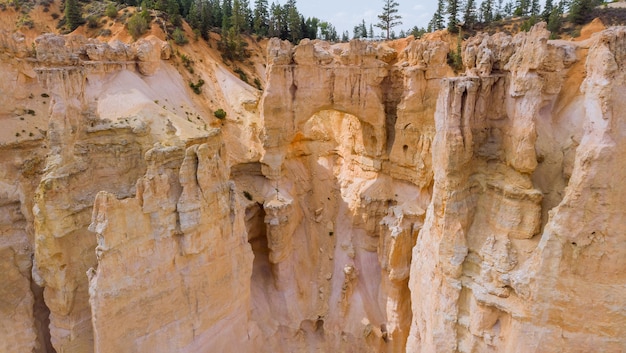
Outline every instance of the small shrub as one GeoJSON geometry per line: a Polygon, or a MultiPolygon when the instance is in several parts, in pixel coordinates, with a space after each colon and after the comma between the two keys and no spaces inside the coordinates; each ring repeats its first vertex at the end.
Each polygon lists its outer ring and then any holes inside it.
{"type": "Polygon", "coordinates": [[[176,28],[173,33],[172,36],[174,40],[174,41],[177,45],[181,45],[181,46],[186,44],[189,42],[183,31],[179,28],[176,28]]]}
{"type": "Polygon", "coordinates": [[[16,137],[20,137],[20,133],[16,133],[15,135],[16,137]]]}
{"type": "Polygon", "coordinates": [[[30,109],[29,109],[25,112],[27,112],[27,114],[34,116],[36,115],[34,114],[36,114],[34,110],[30,109]]]}
{"type": "Polygon", "coordinates": [[[118,14],[117,9],[114,3],[111,3],[106,7],[105,11],[105,15],[110,18],[112,19],[116,18],[118,14]]]}
{"type": "Polygon", "coordinates": [[[203,79],[198,79],[200,80],[196,83],[190,82],[189,85],[191,89],[192,89],[194,93],[199,94],[201,93],[201,88],[204,84],[205,83],[203,79]]]}
{"type": "Polygon", "coordinates": [[[49,96],[47,93],[43,93],[42,92],[41,97],[46,98],[50,97],[49,96]]]}
{"type": "Polygon", "coordinates": [[[184,66],[192,75],[194,72],[193,66],[194,62],[194,61],[190,59],[187,55],[183,54],[180,55],[180,56],[184,66]]]}
{"type": "Polygon", "coordinates": [[[87,27],[93,29],[98,28],[99,24],[98,21],[98,17],[94,15],[92,15],[87,17],[87,27]]]}
{"type": "Polygon", "coordinates": [[[254,81],[254,83],[257,89],[259,90],[263,90],[261,83],[261,81],[257,78],[255,78],[254,81]]]}
{"type": "Polygon", "coordinates": [[[31,137],[35,135],[31,132],[29,132],[29,136],[31,137]]]}
{"type": "Polygon", "coordinates": [[[222,120],[226,118],[227,113],[221,108],[214,112],[214,116],[218,119],[222,120]]]}
{"type": "Polygon", "coordinates": [[[138,13],[134,13],[129,19],[126,26],[129,32],[133,38],[135,40],[145,33],[149,29],[148,22],[143,15],[138,13]]]}
{"type": "Polygon", "coordinates": [[[25,27],[29,29],[35,28],[34,27],[34,22],[30,17],[28,14],[21,15],[17,22],[16,25],[18,28],[25,27]]]}
{"type": "Polygon", "coordinates": [[[101,36],[105,37],[110,36],[111,36],[112,32],[110,29],[104,29],[100,31],[98,35],[101,36]]]}
{"type": "Polygon", "coordinates": [[[52,13],[51,15],[52,19],[56,20],[61,16],[57,13],[52,13]]]}
{"type": "Polygon", "coordinates": [[[234,72],[238,74],[241,80],[247,83],[248,83],[247,75],[244,71],[237,67],[237,68],[234,69],[234,72]]]}
{"type": "Polygon", "coordinates": [[[247,191],[243,191],[243,194],[245,198],[251,201],[253,200],[252,195],[247,191]]]}

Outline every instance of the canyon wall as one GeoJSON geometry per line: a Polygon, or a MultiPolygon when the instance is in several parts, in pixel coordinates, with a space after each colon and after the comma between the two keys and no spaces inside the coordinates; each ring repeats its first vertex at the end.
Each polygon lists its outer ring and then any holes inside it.
{"type": "Polygon", "coordinates": [[[337,44],[305,40],[296,46],[273,38],[268,42],[263,93],[247,85],[207,55],[187,51],[205,85],[197,96],[186,82],[189,76],[168,44],[152,36],[129,45],[118,41],[103,43],[77,36],[41,35],[32,50],[18,34],[2,33],[0,118],[8,128],[0,134],[0,250],[1,254],[0,351],[13,352],[548,352],[619,352],[626,349],[626,204],[626,119],[623,98],[626,94],[626,28],[610,28],[582,42],[552,41],[543,23],[515,36],[479,34],[463,43],[464,73],[455,73],[447,63],[450,50],[444,32],[388,43],[356,41],[337,44]],[[229,113],[218,121],[212,112],[220,106],[229,113]]]}

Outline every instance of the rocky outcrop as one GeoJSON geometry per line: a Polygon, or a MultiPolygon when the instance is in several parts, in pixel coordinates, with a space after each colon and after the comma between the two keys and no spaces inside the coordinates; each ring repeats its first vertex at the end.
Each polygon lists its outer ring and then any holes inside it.
{"type": "MultiPolygon", "coordinates": [[[[512,55],[476,60],[477,76],[445,80],[435,116],[437,128],[432,158],[439,160],[434,169],[435,180],[432,201],[427,212],[426,221],[413,252],[410,286],[414,317],[407,350],[417,352],[519,352],[540,350],[544,352],[601,350],[618,352],[625,344],[619,332],[599,330],[606,325],[604,319],[590,318],[583,327],[573,323],[593,312],[603,311],[602,316],[619,326],[625,317],[614,310],[624,305],[623,301],[610,299],[597,307],[584,300],[586,288],[603,286],[589,283],[571,270],[580,259],[574,260],[572,254],[577,240],[568,242],[568,233],[586,237],[586,231],[563,230],[564,223],[592,232],[587,221],[566,211],[570,192],[578,195],[595,194],[591,189],[583,190],[573,182],[574,175],[587,174],[588,153],[578,146],[572,172],[564,161],[552,166],[541,166],[547,162],[548,144],[558,144],[564,141],[547,141],[549,134],[563,134],[580,142],[581,135],[604,135],[593,121],[606,115],[586,107],[577,111],[578,102],[565,95],[564,81],[576,73],[576,47],[569,43],[547,41],[549,34],[539,25],[527,34],[521,34],[511,41],[518,44],[512,55]],[[553,200],[544,201],[541,195],[549,195],[562,184],[567,185],[557,192],[565,197],[542,219],[542,207],[548,207],[553,200]],[[509,72],[506,76],[489,74],[486,63],[503,68],[509,72]],[[560,132],[561,118],[577,125],[560,132]],[[484,105],[495,93],[498,98],[489,107],[484,105]],[[556,178],[567,179],[562,183],[548,183],[556,178]],[[537,129],[537,125],[551,128],[546,131],[537,129]],[[504,79],[507,85],[497,84],[504,79]]],[[[598,106],[589,86],[603,86],[606,90],[607,76],[597,69],[621,54],[600,48],[622,36],[617,31],[606,32],[595,38],[591,51],[603,52],[604,62],[591,55],[586,58],[587,76],[581,87],[585,102],[598,106]]],[[[468,44],[465,52],[490,53],[490,38],[484,37],[475,50],[468,44]]],[[[604,278],[615,272],[607,268],[600,269],[591,259],[588,265],[599,271],[596,278],[604,278]]],[[[617,190],[624,189],[620,182],[604,179],[603,183],[617,190]]],[[[603,174],[609,170],[597,165],[593,173],[603,174]]],[[[614,228],[612,240],[620,238],[621,231],[614,228]]],[[[617,279],[612,283],[618,287],[623,280],[617,279]]],[[[610,285],[606,289],[609,293],[617,288],[610,285]]],[[[600,250],[599,257],[607,256],[605,250],[600,250]]]]}
{"type": "Polygon", "coordinates": [[[409,39],[400,53],[387,44],[362,41],[335,44],[305,40],[296,46],[273,38],[268,44],[265,89],[261,97],[234,83],[230,73],[208,59],[202,63],[211,101],[227,102],[227,118],[209,128],[212,110],[190,92],[182,76],[168,63],[171,47],[152,36],[130,45],[117,41],[103,43],[77,36],[44,35],[36,41],[35,53],[25,51],[19,36],[0,35],[0,48],[9,54],[0,63],[15,81],[0,82],[3,93],[17,84],[15,109],[0,108],[0,119],[40,127],[30,135],[14,130],[0,143],[0,245],[1,291],[0,350],[33,352],[188,352],[221,351],[266,352],[501,352],[620,351],[626,348],[624,254],[624,159],[626,139],[623,133],[624,28],[611,28],[583,42],[552,41],[543,24],[515,36],[478,34],[462,46],[465,73],[457,77],[447,64],[449,46],[443,33],[430,34],[419,40],[409,39]]]}

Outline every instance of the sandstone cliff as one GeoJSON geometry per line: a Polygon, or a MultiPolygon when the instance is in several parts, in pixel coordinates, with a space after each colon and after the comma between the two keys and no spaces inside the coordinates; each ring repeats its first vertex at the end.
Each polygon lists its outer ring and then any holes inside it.
{"type": "Polygon", "coordinates": [[[396,43],[353,42],[340,44],[303,40],[298,46],[272,39],[267,46],[263,93],[247,85],[198,47],[185,52],[196,64],[193,79],[207,82],[198,96],[189,87],[190,74],[180,65],[170,46],[153,35],[130,44],[48,34],[38,37],[33,50],[19,34],[0,33],[1,93],[0,172],[0,352],[492,352],[620,352],[626,350],[626,158],[626,67],[626,28],[610,28],[582,42],[552,41],[541,23],[527,33],[473,37],[463,44],[464,73],[457,76],[447,63],[449,45],[440,33],[396,43]],[[219,122],[212,114],[217,107],[227,110],[227,118],[219,122]]]}

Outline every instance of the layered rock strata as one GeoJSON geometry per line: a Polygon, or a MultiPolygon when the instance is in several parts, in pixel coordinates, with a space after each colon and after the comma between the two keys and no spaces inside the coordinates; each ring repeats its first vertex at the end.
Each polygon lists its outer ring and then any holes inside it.
{"type": "MultiPolygon", "coordinates": [[[[1,277],[3,303],[0,308],[0,350],[30,352],[185,352],[222,351],[279,352],[501,352],[620,351],[626,349],[624,216],[626,140],[622,104],[626,29],[613,27],[583,42],[551,41],[542,23],[526,34],[472,37],[463,46],[464,75],[456,76],[447,63],[449,46],[440,33],[404,42],[400,52],[387,44],[356,41],[340,45],[304,40],[297,46],[273,39],[268,43],[265,89],[261,97],[216,64],[201,73],[211,89],[196,97],[170,62],[170,46],[152,36],[129,46],[120,42],[100,43],[80,37],[45,35],[37,40],[34,54],[17,36],[2,36],[2,68],[15,78],[14,108],[2,110],[0,118],[20,128],[3,136],[0,182],[1,277]],[[228,118],[216,125],[207,101],[227,102],[228,118]]],[[[2,92],[11,92],[11,83],[0,82],[2,92]]]]}

